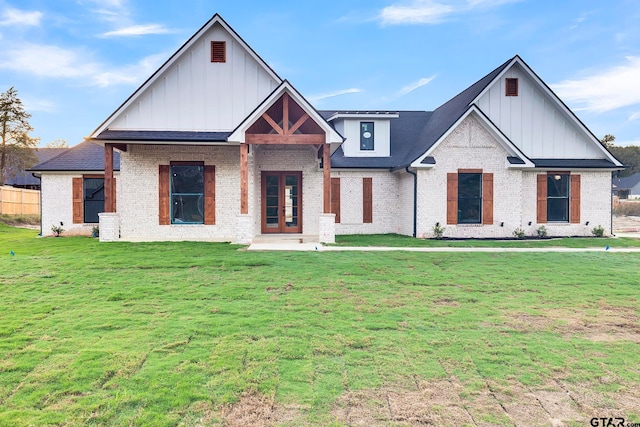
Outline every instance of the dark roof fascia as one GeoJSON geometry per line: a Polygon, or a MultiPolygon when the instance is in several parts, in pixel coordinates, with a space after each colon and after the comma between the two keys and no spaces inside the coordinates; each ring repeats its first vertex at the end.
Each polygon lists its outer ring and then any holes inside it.
{"type": "Polygon", "coordinates": [[[597,169],[620,170],[623,169],[615,165],[614,163],[607,159],[560,159],[556,158],[550,159],[539,159],[529,159],[534,163],[536,168],[559,169],[597,169]]]}
{"type": "Polygon", "coordinates": [[[119,106],[90,134],[93,135],[103,126],[122,108],[133,98],[152,80],[163,70],[165,66],[169,63],[205,28],[216,18],[223,22],[234,35],[245,44],[248,49],[261,60],[264,66],[266,66],[282,83],[282,78],[271,68],[263,58],[256,53],[253,49],[217,12],[203,25],[185,42],[153,73],[119,106]]]}
{"type": "Polygon", "coordinates": [[[108,141],[112,141],[133,142],[137,141],[146,142],[152,142],[156,141],[161,142],[196,142],[200,143],[205,142],[226,142],[230,132],[209,132],[187,131],[125,131],[111,130],[107,129],[101,133],[97,138],[89,138],[88,140],[96,143],[108,141]]]}

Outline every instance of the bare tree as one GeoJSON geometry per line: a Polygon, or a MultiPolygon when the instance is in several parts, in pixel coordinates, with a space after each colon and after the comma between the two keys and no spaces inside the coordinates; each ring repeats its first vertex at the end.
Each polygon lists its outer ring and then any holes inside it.
{"type": "Polygon", "coordinates": [[[68,148],[69,146],[66,141],[67,140],[61,139],[56,139],[46,144],[45,148],[68,148]]]}
{"type": "Polygon", "coordinates": [[[614,146],[615,136],[611,134],[607,134],[601,139],[601,143],[607,148],[611,148],[614,146]]]}
{"type": "Polygon", "coordinates": [[[16,88],[12,87],[0,95],[0,185],[4,185],[5,177],[9,171],[14,174],[29,167],[33,166],[37,160],[34,151],[39,139],[30,137],[29,134],[33,129],[29,123],[30,114],[25,111],[22,102],[18,97],[16,88]]]}

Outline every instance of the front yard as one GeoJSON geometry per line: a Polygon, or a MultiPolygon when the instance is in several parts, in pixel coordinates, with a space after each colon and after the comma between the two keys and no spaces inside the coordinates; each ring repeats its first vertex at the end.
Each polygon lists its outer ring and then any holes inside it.
{"type": "Polygon", "coordinates": [[[587,425],[592,417],[624,417],[627,422],[640,422],[640,282],[638,253],[453,253],[365,252],[256,253],[228,244],[196,243],[98,243],[95,239],[76,237],[35,239],[35,231],[0,227],[0,425],[152,425],[156,426],[245,425],[587,425]]]}

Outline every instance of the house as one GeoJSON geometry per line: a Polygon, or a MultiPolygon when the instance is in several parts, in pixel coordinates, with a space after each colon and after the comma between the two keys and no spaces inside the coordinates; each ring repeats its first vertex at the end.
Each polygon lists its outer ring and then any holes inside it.
{"type": "MultiPolygon", "coordinates": [[[[53,225],[62,224],[66,234],[89,234],[93,226],[98,225],[99,219],[98,214],[104,210],[104,147],[86,141],[70,148],[62,149],[62,153],[40,163],[30,170],[41,178],[41,230],[46,231],[53,225]]],[[[115,177],[119,172],[119,153],[114,153],[113,168],[115,177]]]]}
{"type": "MultiPolygon", "coordinates": [[[[4,185],[20,188],[40,190],[40,179],[33,175],[32,172],[24,170],[17,170],[13,168],[9,168],[6,172],[5,175],[4,185]]],[[[56,148],[44,147],[35,149],[34,152],[37,164],[39,164],[47,161],[54,157],[59,155],[66,151],[69,148],[56,148]]]]}
{"type": "Polygon", "coordinates": [[[79,214],[81,204],[88,201],[94,174],[104,175],[104,212],[99,214],[100,240],[196,240],[250,242],[256,235],[290,233],[316,237],[321,242],[333,242],[336,234],[396,233],[431,238],[435,226],[445,227],[444,236],[462,238],[510,238],[519,227],[531,235],[543,224],[550,235],[590,235],[593,225],[610,224],[610,175],[623,167],[519,56],[514,56],[434,111],[318,111],[286,80],[282,79],[217,13],[199,30],[91,134],[86,141],[54,164],[44,162],[31,169],[43,178],[43,224],[74,220],[71,226],[84,231],[90,224],[79,214]],[[100,145],[102,163],[87,160],[86,166],[78,162],[74,151],[90,151],[88,143],[100,145]],[[104,166],[104,172],[87,166],[104,166]]]}
{"type": "Polygon", "coordinates": [[[620,178],[612,178],[612,194],[620,199],[640,199],[640,171],[634,174],[626,177],[620,178]]]}

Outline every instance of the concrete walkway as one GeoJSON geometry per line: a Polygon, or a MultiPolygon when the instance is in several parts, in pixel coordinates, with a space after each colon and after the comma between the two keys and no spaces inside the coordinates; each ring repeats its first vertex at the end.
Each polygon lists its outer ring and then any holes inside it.
{"type": "Polygon", "coordinates": [[[429,252],[437,253],[456,252],[535,252],[541,253],[580,252],[611,252],[618,253],[631,252],[640,253],[640,247],[628,248],[621,247],[621,248],[602,246],[603,247],[579,248],[553,247],[512,248],[506,247],[499,248],[493,247],[393,247],[365,246],[360,247],[340,246],[325,246],[319,243],[310,243],[280,242],[275,241],[271,242],[253,243],[246,249],[250,251],[318,251],[327,252],[350,251],[369,251],[373,252],[386,251],[429,252]]]}

